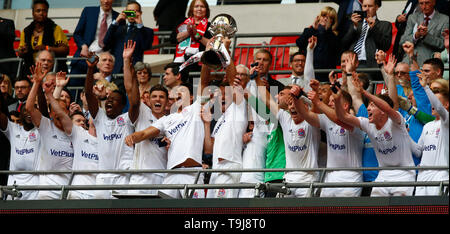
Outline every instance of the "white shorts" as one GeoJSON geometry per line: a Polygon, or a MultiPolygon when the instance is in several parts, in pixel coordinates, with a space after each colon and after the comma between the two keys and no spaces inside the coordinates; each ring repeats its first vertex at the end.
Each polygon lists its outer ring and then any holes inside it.
{"type": "MultiPolygon", "coordinates": [[[[68,177],[63,175],[58,175],[51,174],[47,175],[40,175],[39,178],[39,184],[42,185],[67,185],[68,183],[68,177]]],[[[40,190],[37,196],[38,201],[39,200],[48,200],[61,199],[61,194],[62,196],[61,190],[57,189],[59,190],[40,190]]]]}
{"type": "MultiPolygon", "coordinates": [[[[378,175],[374,182],[404,182],[415,181],[415,170],[380,170],[378,175]]],[[[412,196],[415,187],[372,187],[371,197],[388,196],[412,196]]]]}
{"type": "MultiPolygon", "coordinates": [[[[98,174],[96,178],[96,184],[99,185],[114,185],[129,184],[129,174],[98,174]]],[[[113,192],[115,193],[126,194],[128,190],[97,190],[99,191],[95,191],[95,198],[98,199],[112,199],[114,198],[112,194],[113,192]]]]}
{"type": "MultiPolygon", "coordinates": [[[[162,184],[164,177],[160,175],[153,173],[149,173],[147,174],[133,174],[131,175],[129,184],[151,184],[149,185],[156,184],[162,184]]],[[[140,189],[142,190],[128,190],[128,194],[157,194],[159,190],[144,190],[140,189]]]]}
{"type": "MultiPolygon", "coordinates": [[[[449,179],[449,175],[448,171],[440,170],[422,170],[421,172],[420,170],[417,179],[417,181],[444,181],[449,179]]],[[[439,186],[422,186],[420,187],[416,187],[416,190],[415,195],[418,196],[438,196],[440,192],[440,190],[439,186]]]]}
{"type": "MultiPolygon", "coordinates": [[[[167,174],[162,183],[163,184],[194,184],[196,179],[197,173],[167,173],[167,174]]],[[[182,189],[163,189],[159,191],[159,192],[167,195],[173,198],[185,198],[184,194],[182,189]]],[[[205,197],[205,193],[203,189],[198,189],[194,191],[193,198],[203,198],[205,197]]],[[[203,168],[201,167],[191,167],[187,168],[176,168],[171,170],[188,170],[197,169],[201,170],[203,168]]],[[[203,184],[204,177],[203,173],[200,173],[200,175],[196,184],[203,184]]]]}
{"type": "MultiPolygon", "coordinates": [[[[235,184],[239,183],[240,179],[242,173],[212,173],[209,184],[235,184]]],[[[207,194],[207,198],[238,198],[239,189],[226,189],[222,188],[220,189],[212,189],[208,190],[207,194]]],[[[242,169],[242,164],[226,160],[222,160],[216,164],[214,169],[242,169]]]]}
{"type": "MultiPolygon", "coordinates": [[[[363,182],[363,177],[361,172],[353,171],[332,171],[327,172],[324,182],[335,182],[337,183],[342,182],[363,182]]],[[[335,187],[331,188],[322,188],[321,192],[320,197],[358,197],[361,195],[362,189],[361,187],[344,187],[342,188],[335,187]]]]}
{"type": "Polygon", "coordinates": [[[95,194],[93,190],[91,190],[90,189],[88,193],[84,192],[89,190],[75,190],[71,191],[70,191],[68,195],[68,199],[72,200],[85,199],[95,199],[96,193],[95,194]]]}
{"type": "MultiPolygon", "coordinates": [[[[19,186],[27,185],[39,185],[39,175],[25,174],[12,174],[8,176],[8,186],[10,186],[14,185],[14,183],[19,186]]],[[[37,190],[21,190],[22,195],[19,199],[19,197],[15,197],[14,200],[36,200],[38,196],[39,191],[37,190]]],[[[6,200],[12,200],[12,196],[8,196],[6,200]]]]}
{"type": "MultiPolygon", "coordinates": [[[[287,172],[284,176],[284,181],[287,183],[305,183],[316,182],[318,179],[318,174],[315,172],[305,173],[307,172],[287,172]]],[[[290,196],[289,194],[284,197],[310,197],[310,193],[315,192],[310,190],[310,188],[290,188],[291,192],[290,196]]]]}

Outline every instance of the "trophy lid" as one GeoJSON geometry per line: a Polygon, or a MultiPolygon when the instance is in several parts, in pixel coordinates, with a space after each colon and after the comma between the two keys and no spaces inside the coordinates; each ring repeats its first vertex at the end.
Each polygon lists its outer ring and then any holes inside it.
{"type": "Polygon", "coordinates": [[[228,37],[229,38],[234,36],[234,35],[237,31],[237,27],[236,22],[233,17],[227,14],[220,14],[216,16],[215,16],[211,22],[211,26],[208,30],[214,35],[222,34],[224,37],[228,37]]]}

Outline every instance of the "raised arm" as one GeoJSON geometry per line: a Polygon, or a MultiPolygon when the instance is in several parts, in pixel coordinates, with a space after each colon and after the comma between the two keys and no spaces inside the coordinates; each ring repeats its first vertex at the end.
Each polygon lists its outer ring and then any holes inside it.
{"type": "Polygon", "coordinates": [[[53,92],[53,96],[55,99],[59,99],[62,91],[64,87],[68,84],[70,78],[65,75],[67,75],[66,72],[63,72],[61,71],[56,74],[56,84],[55,88],[53,92]]]}
{"type": "MultiPolygon", "coordinates": [[[[0,96],[0,129],[2,130],[6,130],[8,122],[7,111],[6,100],[2,97],[4,96],[0,96]]],[[[0,76],[0,84],[3,82],[3,78],[4,77],[0,76]]]]}
{"type": "Polygon", "coordinates": [[[427,84],[428,82],[428,78],[424,76],[424,77],[421,78],[420,82],[426,93],[430,101],[432,106],[436,111],[439,115],[440,118],[442,122],[447,122],[448,125],[449,112],[448,109],[448,102],[446,108],[444,105],[439,99],[433,92],[429,87],[427,84]]]}
{"type": "MultiPolygon", "coordinates": [[[[344,106],[343,101],[342,92],[338,87],[338,91],[337,94],[333,94],[333,97],[335,101],[335,109],[337,117],[341,122],[350,126],[361,128],[359,119],[344,110],[344,106]]],[[[357,79],[352,79],[353,85],[355,88],[356,92],[361,92],[360,90],[362,89],[361,85],[357,79]]]]}
{"type": "MultiPolygon", "coordinates": [[[[315,107],[321,112],[327,116],[331,121],[345,128],[345,129],[352,130],[353,126],[348,125],[338,119],[335,109],[332,108],[321,101],[320,100],[316,91],[311,91],[309,92],[308,93],[308,97],[312,102],[315,107]]],[[[317,121],[319,121],[319,125],[320,125],[320,121],[317,115],[317,121]]],[[[306,120],[306,116],[304,115],[305,120],[306,120]]]]}
{"type": "Polygon", "coordinates": [[[308,40],[307,52],[305,65],[304,72],[304,76],[306,80],[311,80],[315,79],[314,70],[314,50],[317,44],[317,37],[313,36],[311,36],[308,40]]]}
{"type": "Polygon", "coordinates": [[[258,98],[263,101],[263,102],[273,115],[276,116],[278,115],[279,108],[277,104],[273,98],[268,91],[264,82],[268,83],[266,82],[268,81],[263,81],[260,77],[260,71],[258,71],[258,66],[255,66],[250,70],[250,74],[253,74],[253,71],[257,70],[257,77],[255,78],[255,82],[257,86],[256,88],[258,93],[258,98]]]}
{"type": "Polygon", "coordinates": [[[137,43],[131,40],[127,40],[129,42],[124,44],[123,54],[123,58],[124,84],[125,88],[129,101],[130,106],[128,112],[129,117],[132,123],[136,121],[139,115],[140,98],[138,81],[132,63],[132,57],[136,44],[137,43]]]}
{"type": "MultiPolygon", "coordinates": [[[[317,128],[320,128],[320,121],[318,115],[310,110],[310,109],[306,107],[302,99],[300,98],[294,98],[299,96],[302,91],[301,87],[297,86],[298,85],[293,85],[290,92],[291,94],[290,101],[292,101],[297,112],[298,113],[311,125],[317,128]]],[[[315,91],[311,91],[309,92],[313,92],[315,91]]]]}
{"type": "Polygon", "coordinates": [[[52,109],[55,114],[57,119],[59,119],[66,134],[69,135],[71,134],[73,124],[70,118],[67,113],[61,107],[58,102],[53,96],[52,89],[54,85],[55,84],[49,83],[44,83],[43,87],[45,92],[45,95],[52,109]]]}
{"type": "Polygon", "coordinates": [[[37,109],[35,107],[35,103],[37,94],[39,91],[42,92],[42,81],[46,74],[47,73],[42,73],[42,66],[40,62],[38,62],[34,68],[33,86],[27,98],[26,105],[26,107],[25,105],[27,111],[31,116],[34,126],[39,127],[42,116],[41,112],[37,109]]]}
{"type": "Polygon", "coordinates": [[[397,89],[395,82],[394,73],[395,64],[397,63],[397,59],[392,55],[390,55],[387,64],[384,60],[383,63],[383,68],[381,72],[382,72],[383,76],[386,76],[387,80],[388,93],[394,104],[393,110],[398,110],[399,106],[398,96],[397,89]]]}
{"type": "Polygon", "coordinates": [[[100,58],[96,57],[95,61],[92,63],[87,60],[86,61],[88,68],[85,83],[85,95],[88,105],[89,112],[94,119],[95,119],[96,116],[98,112],[99,106],[97,98],[94,93],[93,90],[94,80],[93,76],[95,69],[97,63],[98,63],[99,59],[100,58]]]}
{"type": "Polygon", "coordinates": [[[209,105],[203,105],[202,107],[201,114],[201,118],[204,124],[205,137],[204,138],[204,153],[207,154],[213,154],[214,139],[215,138],[211,137],[211,124],[212,116],[209,105]]]}

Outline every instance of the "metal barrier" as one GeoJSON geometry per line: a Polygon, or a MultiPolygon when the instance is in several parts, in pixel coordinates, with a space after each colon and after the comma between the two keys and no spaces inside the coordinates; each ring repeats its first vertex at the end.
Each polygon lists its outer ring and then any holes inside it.
{"type": "Polygon", "coordinates": [[[61,190],[61,200],[67,199],[68,191],[75,190],[140,190],[145,189],[156,190],[178,189],[184,191],[185,198],[192,198],[193,190],[198,189],[255,189],[255,197],[259,197],[260,191],[274,191],[286,194],[290,193],[289,188],[310,188],[310,198],[314,196],[314,189],[344,187],[401,187],[424,186],[439,186],[440,190],[440,195],[448,195],[448,190],[449,180],[445,181],[383,182],[323,182],[326,173],[330,171],[357,171],[380,170],[448,170],[448,167],[441,166],[427,167],[383,167],[349,168],[314,168],[304,169],[300,168],[280,169],[236,169],[232,170],[220,169],[211,169],[161,170],[90,170],[68,171],[0,171],[0,174],[70,174],[69,185],[16,185],[0,186],[0,192],[12,196],[20,196],[20,190],[61,190]],[[197,173],[195,184],[136,184],[114,185],[72,185],[71,182],[76,174],[103,174],[101,173],[114,174],[134,174],[157,173],[170,173],[174,174],[197,173]],[[228,184],[196,184],[201,173],[241,173],[264,172],[299,172],[318,172],[320,180],[316,182],[300,183],[250,183],[228,184]]]}

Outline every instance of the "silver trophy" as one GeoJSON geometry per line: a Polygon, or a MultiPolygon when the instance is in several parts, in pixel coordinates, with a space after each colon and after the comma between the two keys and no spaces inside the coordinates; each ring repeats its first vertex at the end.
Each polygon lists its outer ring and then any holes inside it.
{"type": "Polygon", "coordinates": [[[216,37],[212,48],[208,50],[203,53],[201,58],[201,62],[206,65],[212,69],[216,70],[223,69],[225,64],[230,62],[229,59],[230,59],[225,47],[222,42],[222,38],[229,38],[233,37],[237,30],[236,22],[233,17],[227,14],[220,14],[213,18],[211,25],[208,30],[212,35],[216,37]]]}

